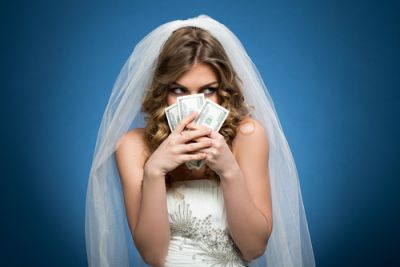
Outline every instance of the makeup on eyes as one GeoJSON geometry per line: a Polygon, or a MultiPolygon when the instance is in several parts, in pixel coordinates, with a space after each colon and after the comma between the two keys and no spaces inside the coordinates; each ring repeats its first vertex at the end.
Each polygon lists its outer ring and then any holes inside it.
{"type": "MultiPolygon", "coordinates": [[[[174,94],[178,94],[185,93],[188,91],[184,89],[179,87],[172,87],[174,88],[169,88],[169,92],[170,92],[174,94]],[[179,89],[182,92],[175,92],[179,89]]],[[[202,92],[207,95],[207,94],[211,94],[215,92],[218,89],[214,87],[208,87],[204,89],[199,92],[200,93],[202,92]],[[204,92],[208,90],[212,92],[204,92]]]]}
{"type": "MultiPolygon", "coordinates": [[[[167,90],[173,94],[179,94],[186,93],[188,92],[187,88],[177,83],[172,83],[170,88],[167,90]],[[176,92],[179,88],[180,92],[176,92]]],[[[218,82],[212,82],[200,88],[200,89],[199,93],[204,92],[206,95],[212,94],[216,92],[218,88],[216,87],[211,86],[209,85],[218,84],[218,82]],[[207,89],[211,91],[212,92],[205,92],[207,89]]]]}

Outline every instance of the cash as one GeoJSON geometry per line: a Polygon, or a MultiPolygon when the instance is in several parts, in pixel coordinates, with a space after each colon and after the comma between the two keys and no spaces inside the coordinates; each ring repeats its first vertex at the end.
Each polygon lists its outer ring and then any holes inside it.
{"type": "MultiPolygon", "coordinates": [[[[197,124],[206,126],[217,132],[219,131],[223,124],[229,113],[229,110],[226,109],[212,101],[204,98],[204,94],[196,94],[194,95],[182,96],[177,98],[177,102],[165,108],[165,111],[169,127],[173,131],[182,119],[194,111],[198,113],[194,121],[197,124]]],[[[204,160],[198,160],[196,161],[190,161],[185,163],[189,169],[200,169],[204,164],[204,160]]]]}
{"type": "Polygon", "coordinates": [[[222,126],[230,111],[212,101],[207,99],[204,103],[200,111],[195,120],[196,124],[208,126],[210,128],[214,131],[218,132],[222,126]]]}
{"type": "Polygon", "coordinates": [[[177,103],[175,103],[165,108],[165,111],[169,127],[171,130],[171,132],[174,131],[174,130],[179,123],[180,122],[179,115],[178,107],[177,103]]]}
{"type": "Polygon", "coordinates": [[[179,118],[180,120],[187,116],[192,112],[194,111],[198,112],[200,110],[204,103],[204,95],[202,92],[201,94],[197,94],[184,96],[177,97],[177,101],[179,118]]]}
{"type": "MultiPolygon", "coordinates": [[[[229,111],[216,103],[207,99],[204,103],[200,111],[195,120],[195,124],[204,125],[212,129],[213,131],[218,132],[222,126],[228,115],[229,111]]],[[[200,169],[204,164],[204,160],[199,160],[190,162],[190,167],[197,169],[200,169]]]]}

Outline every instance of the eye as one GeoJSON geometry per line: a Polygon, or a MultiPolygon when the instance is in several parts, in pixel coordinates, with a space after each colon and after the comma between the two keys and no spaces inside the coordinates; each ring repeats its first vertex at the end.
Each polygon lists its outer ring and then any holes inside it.
{"type": "Polygon", "coordinates": [[[206,95],[211,94],[212,94],[218,89],[213,87],[207,87],[209,88],[205,88],[203,91],[206,95]]]}
{"type": "Polygon", "coordinates": [[[173,93],[174,94],[180,94],[184,93],[184,90],[182,88],[176,87],[174,88],[169,88],[169,92],[173,93]]]}

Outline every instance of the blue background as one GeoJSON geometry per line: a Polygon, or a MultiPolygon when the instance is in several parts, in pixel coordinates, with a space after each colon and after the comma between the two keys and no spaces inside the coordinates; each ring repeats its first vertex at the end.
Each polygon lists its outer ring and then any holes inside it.
{"type": "Polygon", "coordinates": [[[161,24],[176,19],[184,19],[204,13],[228,26],[240,39],[259,70],[270,92],[297,165],[317,266],[400,266],[398,254],[399,224],[398,190],[400,185],[398,108],[399,104],[399,18],[399,4],[388,1],[231,1],[145,1],[141,2],[59,1],[18,1],[2,2],[0,10],[2,64],[1,107],[3,115],[1,137],[3,142],[1,192],[2,219],[1,234],[1,261],[4,266],[87,266],[84,233],[84,212],[87,181],[99,125],[117,75],[136,44],[148,33],[161,24]]]}

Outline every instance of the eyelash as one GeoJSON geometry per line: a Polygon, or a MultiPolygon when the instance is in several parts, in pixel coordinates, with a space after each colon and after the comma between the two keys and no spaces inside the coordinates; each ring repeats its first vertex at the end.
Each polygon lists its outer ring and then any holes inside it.
{"type": "MultiPolygon", "coordinates": [[[[180,89],[183,92],[185,92],[185,90],[179,87],[174,87],[176,88],[170,88],[169,91],[170,92],[174,94],[182,94],[180,93],[176,93],[175,91],[176,89],[180,89]]],[[[205,93],[206,95],[216,93],[214,92],[218,89],[217,88],[211,87],[207,87],[206,89],[205,87],[203,91],[209,89],[211,89],[211,92],[209,93],[205,93]]]]}

